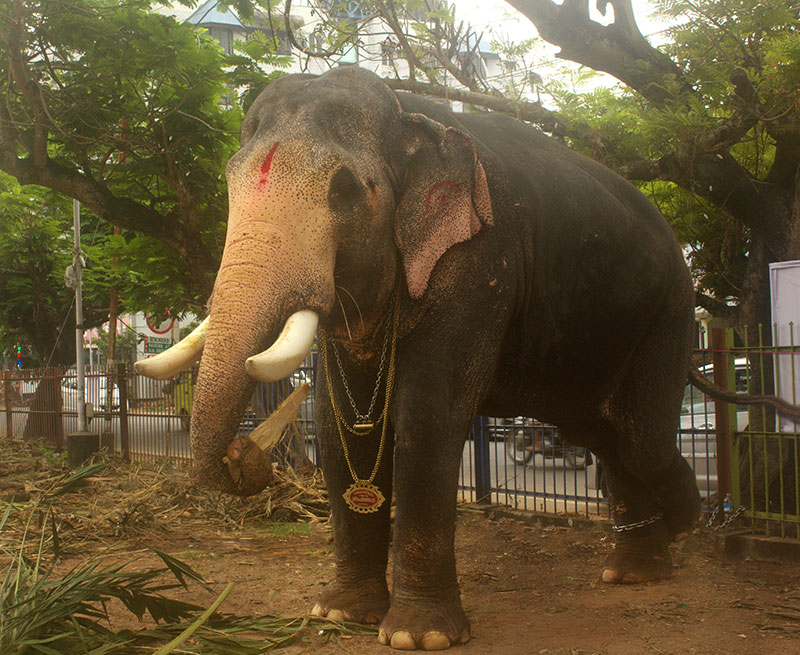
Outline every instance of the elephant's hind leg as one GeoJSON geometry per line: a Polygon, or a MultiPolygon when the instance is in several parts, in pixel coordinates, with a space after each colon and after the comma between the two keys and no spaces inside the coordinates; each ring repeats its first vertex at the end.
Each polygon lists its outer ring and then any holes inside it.
{"type": "Polygon", "coordinates": [[[670,540],[692,529],[700,514],[700,499],[692,469],[680,455],[676,443],[679,424],[679,408],[686,382],[685,375],[691,343],[690,323],[683,316],[665,316],[638,346],[629,366],[629,374],[611,398],[602,421],[606,433],[601,439],[597,453],[604,465],[614,506],[616,548],[603,574],[605,582],[637,582],[669,577],[671,569],[668,546],[670,540]]]}
{"type": "Polygon", "coordinates": [[[615,548],[606,561],[602,575],[603,582],[629,584],[646,582],[667,578],[671,575],[671,561],[668,549],[670,537],[662,509],[648,485],[628,468],[618,451],[621,436],[604,421],[584,425],[560,426],[561,435],[570,443],[588,443],[601,462],[611,498],[613,516],[615,525],[615,548]]]}
{"type": "Polygon", "coordinates": [[[599,453],[612,501],[612,510],[615,527],[615,548],[606,561],[602,575],[603,582],[632,584],[668,578],[671,574],[671,560],[668,550],[670,538],[662,510],[648,486],[636,475],[631,472],[619,456],[615,447],[602,449],[599,453]]]}
{"type": "Polygon", "coordinates": [[[652,470],[650,479],[645,469],[642,476],[635,472],[615,453],[600,455],[612,499],[615,536],[615,549],[606,563],[602,581],[610,583],[636,583],[668,578],[671,574],[671,561],[668,549],[669,542],[692,528],[699,515],[699,496],[691,469],[676,451],[671,463],[665,469],[652,470]],[[658,487],[670,490],[672,496],[666,497],[655,492],[658,487]]]}

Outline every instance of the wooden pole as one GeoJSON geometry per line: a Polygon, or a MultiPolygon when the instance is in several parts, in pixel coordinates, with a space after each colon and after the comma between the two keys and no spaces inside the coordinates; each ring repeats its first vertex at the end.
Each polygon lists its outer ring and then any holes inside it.
{"type": "Polygon", "coordinates": [[[10,388],[11,384],[11,372],[6,370],[2,372],[4,395],[4,400],[6,416],[6,439],[11,440],[13,436],[13,417],[12,413],[10,388]]]}
{"type": "Polygon", "coordinates": [[[128,403],[126,366],[124,362],[120,362],[117,366],[117,383],[119,388],[120,404],[119,413],[120,411],[120,427],[121,445],[123,457],[126,461],[130,461],[129,433],[128,428],[128,403]]]}
{"type": "MultiPolygon", "coordinates": [[[[732,492],[731,431],[728,403],[715,398],[715,422],[718,486],[718,501],[721,505],[732,492]]],[[[729,387],[725,332],[723,328],[713,327],[711,331],[711,339],[712,359],[714,371],[714,383],[730,391],[729,387]]]]}

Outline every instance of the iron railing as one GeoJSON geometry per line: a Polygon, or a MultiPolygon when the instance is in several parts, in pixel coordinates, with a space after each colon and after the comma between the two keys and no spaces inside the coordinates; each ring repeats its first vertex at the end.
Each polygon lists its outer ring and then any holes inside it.
{"type": "MultiPolygon", "coordinates": [[[[742,508],[740,526],[769,536],[800,538],[800,423],[783,417],[763,404],[746,408],[729,407],[731,424],[741,429],[735,431],[731,453],[732,463],[732,505],[742,508]]],[[[795,325],[790,324],[779,331],[779,326],[772,326],[771,333],[766,334],[762,328],[744,331],[741,344],[736,341],[732,329],[726,335],[730,377],[732,367],[746,366],[746,391],[753,394],[773,393],[796,405],[800,391],[798,380],[800,373],[800,343],[796,343],[795,325]]]]}
{"type": "MultiPolygon", "coordinates": [[[[800,539],[800,442],[796,424],[781,425],[773,411],[716,404],[688,384],[675,442],[695,472],[705,511],[710,514],[720,504],[745,507],[739,526],[800,539]],[[715,420],[720,411],[728,411],[733,448],[723,438],[718,444],[715,420]],[[730,452],[732,463],[731,481],[719,481],[717,453],[730,452]],[[719,490],[730,490],[730,498],[720,497],[719,490]]],[[[529,511],[603,516],[610,514],[601,465],[590,452],[561,443],[557,429],[529,418],[499,419],[479,417],[464,445],[459,486],[459,498],[465,502],[489,502],[529,511]]],[[[102,435],[101,444],[133,460],[152,462],[167,458],[180,465],[192,461],[188,429],[195,372],[188,372],[166,383],[147,380],[123,366],[109,377],[105,371],[94,370],[87,375],[87,398],[96,409],[89,429],[102,435]],[[105,411],[106,398],[112,399],[109,411],[105,411]],[[111,380],[113,388],[110,395],[106,380],[111,380]]],[[[64,450],[66,435],[78,428],[73,369],[4,371],[0,393],[0,436],[42,439],[56,450],[64,450]]],[[[751,345],[746,334],[744,345],[734,347],[733,334],[728,333],[724,365],[728,389],[756,393],[769,392],[776,377],[777,393],[785,392],[786,378],[790,383],[789,400],[797,400],[795,366],[800,372],[800,353],[794,343],[777,347],[765,344],[778,342],[776,333],[768,341],[760,331],[751,345]]],[[[253,431],[297,385],[308,381],[313,389],[276,452],[289,465],[318,463],[314,417],[315,353],[298,370],[284,382],[258,385],[240,425],[240,434],[253,431]]],[[[713,350],[696,351],[694,365],[711,377],[713,350]]]]}

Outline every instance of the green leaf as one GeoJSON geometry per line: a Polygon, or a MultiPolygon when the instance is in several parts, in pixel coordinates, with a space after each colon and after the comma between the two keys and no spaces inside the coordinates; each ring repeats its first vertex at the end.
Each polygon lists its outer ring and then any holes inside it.
{"type": "Polygon", "coordinates": [[[202,585],[207,591],[212,591],[213,587],[198,573],[187,564],[152,546],[151,550],[157,554],[184,588],[188,588],[186,581],[187,578],[202,585]]]}

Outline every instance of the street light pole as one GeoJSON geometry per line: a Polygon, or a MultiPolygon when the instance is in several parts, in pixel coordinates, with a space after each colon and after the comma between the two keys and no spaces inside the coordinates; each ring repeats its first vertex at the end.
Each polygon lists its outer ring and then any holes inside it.
{"type": "Polygon", "coordinates": [[[87,432],[85,392],[85,370],[83,352],[84,331],[83,324],[82,291],[82,268],[83,264],[81,246],[80,217],[80,204],[78,200],[73,199],[73,219],[74,237],[73,270],[75,281],[76,329],[75,333],[76,349],[76,361],[78,401],[78,432],[87,432]]]}

